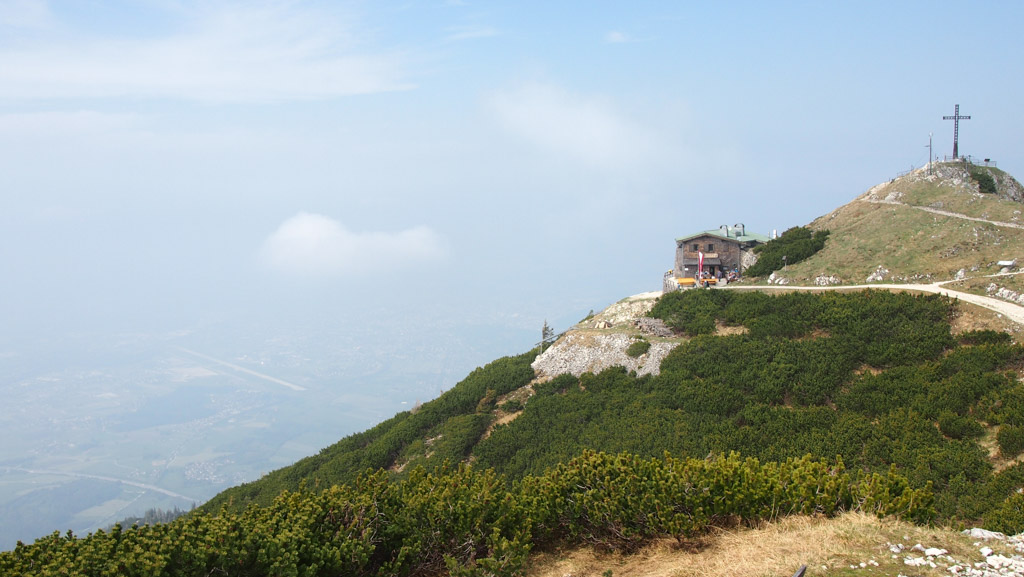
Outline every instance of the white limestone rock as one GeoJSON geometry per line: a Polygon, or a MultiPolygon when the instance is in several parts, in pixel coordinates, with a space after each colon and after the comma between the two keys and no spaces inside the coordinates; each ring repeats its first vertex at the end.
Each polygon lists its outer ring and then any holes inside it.
{"type": "Polygon", "coordinates": [[[890,271],[886,269],[881,265],[879,265],[876,270],[872,273],[866,278],[866,282],[880,282],[884,280],[889,275],[890,271]]]}

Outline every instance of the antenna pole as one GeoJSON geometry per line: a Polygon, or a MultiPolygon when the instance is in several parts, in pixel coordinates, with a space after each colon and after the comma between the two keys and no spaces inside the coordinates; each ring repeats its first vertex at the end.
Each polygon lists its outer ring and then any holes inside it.
{"type": "Polygon", "coordinates": [[[930,176],[932,173],[932,158],[933,160],[932,151],[932,134],[930,131],[929,136],[929,144],[928,146],[929,150],[928,173],[930,176]]]}

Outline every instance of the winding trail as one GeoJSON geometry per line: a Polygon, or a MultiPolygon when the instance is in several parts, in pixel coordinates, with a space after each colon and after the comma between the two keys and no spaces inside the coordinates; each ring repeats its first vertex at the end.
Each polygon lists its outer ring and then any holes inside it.
{"type": "Polygon", "coordinates": [[[935,208],[908,204],[901,202],[890,200],[882,200],[866,198],[859,198],[858,201],[875,204],[902,206],[944,216],[985,223],[995,226],[1024,229],[1024,225],[1017,223],[998,221],[994,221],[976,217],[973,217],[959,213],[943,210],[935,208]]]}

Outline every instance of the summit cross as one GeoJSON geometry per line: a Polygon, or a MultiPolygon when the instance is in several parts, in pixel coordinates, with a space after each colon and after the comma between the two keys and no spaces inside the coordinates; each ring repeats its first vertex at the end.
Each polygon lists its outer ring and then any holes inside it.
{"type": "Polygon", "coordinates": [[[964,119],[971,119],[970,115],[964,116],[959,115],[959,104],[956,104],[954,115],[950,116],[943,116],[944,120],[954,119],[954,132],[953,155],[955,161],[958,157],[958,128],[959,120],[964,119]]]}

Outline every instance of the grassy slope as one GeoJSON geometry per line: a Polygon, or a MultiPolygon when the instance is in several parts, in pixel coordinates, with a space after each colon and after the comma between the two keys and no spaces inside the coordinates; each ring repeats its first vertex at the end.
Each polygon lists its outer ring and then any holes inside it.
{"type": "Polygon", "coordinates": [[[973,217],[1003,222],[1019,222],[1024,205],[1004,198],[978,194],[969,185],[951,180],[928,181],[917,175],[908,176],[880,185],[847,205],[817,219],[809,227],[813,229],[829,229],[832,234],[824,249],[806,261],[789,267],[781,274],[795,284],[811,284],[818,275],[836,275],[846,284],[861,284],[879,265],[891,271],[886,282],[932,282],[951,279],[962,268],[972,276],[998,273],[997,261],[1017,258],[1024,263],[1024,230],[1000,226],[927,212],[914,207],[932,207],[973,217]],[[902,204],[882,204],[865,202],[869,196],[879,199],[894,199],[902,204]]]}
{"type": "MultiPolygon", "coordinates": [[[[756,529],[722,530],[682,549],[672,540],[658,542],[633,555],[606,554],[587,548],[534,555],[526,577],[562,577],[566,575],[601,575],[610,570],[615,577],[640,577],[672,575],[700,575],[704,577],[760,577],[766,575],[790,576],[802,565],[808,565],[808,575],[849,576],[906,574],[929,577],[949,575],[948,567],[955,564],[943,558],[937,559],[936,568],[906,566],[903,559],[908,556],[921,557],[921,553],[909,551],[915,544],[946,549],[960,565],[985,561],[972,539],[952,530],[917,526],[892,519],[880,520],[857,512],[832,519],[798,516],[788,517],[756,529]],[[894,557],[889,544],[903,544],[906,550],[894,557]]],[[[1012,549],[996,541],[982,543],[1005,555],[1013,555],[1012,549]]]]}

